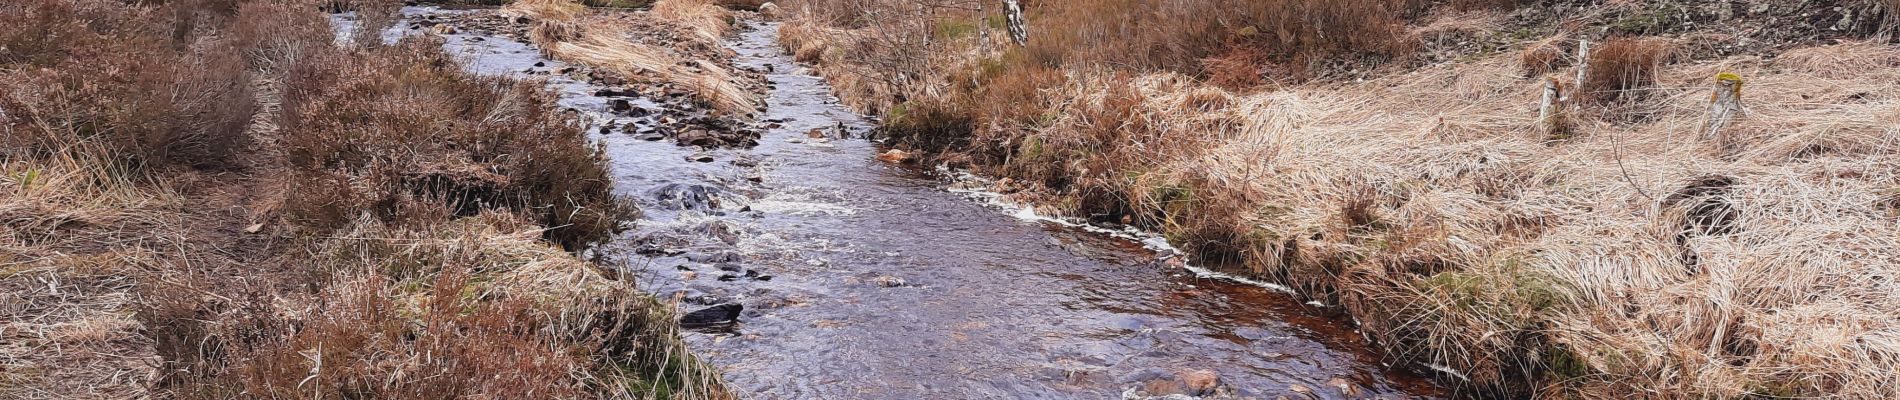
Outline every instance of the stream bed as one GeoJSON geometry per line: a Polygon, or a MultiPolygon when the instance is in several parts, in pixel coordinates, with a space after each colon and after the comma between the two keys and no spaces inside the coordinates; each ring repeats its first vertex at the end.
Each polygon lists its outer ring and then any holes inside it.
{"type": "MultiPolygon", "coordinates": [[[[701,357],[715,365],[738,392],[753,398],[1119,398],[1136,392],[1196,394],[1208,376],[1217,377],[1219,398],[1437,398],[1446,393],[1418,375],[1388,367],[1347,323],[1321,316],[1279,290],[1234,280],[1213,279],[1166,261],[1166,248],[1135,234],[1114,235],[1039,218],[989,201],[991,196],[954,190],[944,174],[877,161],[877,145],[859,138],[875,123],[839,104],[824,82],[778,50],[775,25],[758,22],[731,41],[740,65],[765,73],[771,85],[762,122],[768,124],[756,147],[716,149],[685,147],[641,133],[661,124],[658,114],[634,117],[606,110],[629,105],[644,110],[668,107],[649,99],[601,96],[603,87],[546,72],[566,67],[521,42],[478,34],[447,34],[447,50],[462,55],[473,72],[546,80],[562,96],[561,105],[590,115],[609,130],[591,129],[610,157],[619,192],[638,200],[646,215],[624,239],[600,252],[656,296],[679,301],[684,312],[719,304],[743,304],[738,323],[686,332],[688,342],[701,357]]],[[[407,10],[411,16],[435,10],[407,10]]]]}

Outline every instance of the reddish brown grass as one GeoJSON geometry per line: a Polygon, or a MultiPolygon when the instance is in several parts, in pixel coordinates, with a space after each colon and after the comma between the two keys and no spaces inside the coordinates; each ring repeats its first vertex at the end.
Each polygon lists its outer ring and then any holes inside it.
{"type": "Polygon", "coordinates": [[[1652,39],[1616,38],[1608,40],[1593,48],[1588,58],[1589,70],[1581,89],[1584,97],[1599,102],[1612,102],[1642,95],[1655,84],[1658,71],[1668,56],[1669,48],[1666,42],[1652,39]]]}

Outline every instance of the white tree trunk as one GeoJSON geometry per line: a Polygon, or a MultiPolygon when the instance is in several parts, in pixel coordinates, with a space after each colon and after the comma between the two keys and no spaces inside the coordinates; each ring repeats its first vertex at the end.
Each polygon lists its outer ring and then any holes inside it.
{"type": "Polygon", "coordinates": [[[1028,38],[1028,34],[1022,8],[1019,0],[1004,0],[1007,16],[1008,26],[1012,39],[1019,45],[1026,45],[1028,38]]]}

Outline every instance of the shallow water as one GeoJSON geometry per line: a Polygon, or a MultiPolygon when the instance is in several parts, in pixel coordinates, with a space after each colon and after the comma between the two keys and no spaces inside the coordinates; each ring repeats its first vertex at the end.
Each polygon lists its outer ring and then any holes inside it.
{"type": "MultiPolygon", "coordinates": [[[[823,82],[778,52],[775,26],[767,24],[745,32],[732,44],[742,65],[767,71],[772,87],[763,121],[789,120],[767,132],[756,148],[712,150],[713,162],[686,161],[699,149],[678,147],[670,141],[646,141],[626,132],[594,133],[610,154],[619,192],[637,198],[648,215],[624,241],[602,252],[636,275],[644,290],[682,300],[684,309],[734,301],[747,307],[739,323],[722,329],[688,333],[688,342],[741,392],[757,398],[1111,398],[1147,380],[1191,369],[1216,370],[1223,382],[1243,396],[1301,398],[1292,388],[1302,386],[1321,398],[1349,397],[1334,387],[1347,382],[1368,397],[1438,397],[1442,392],[1420,377],[1386,367],[1346,324],[1316,315],[1293,298],[1270,288],[1222,279],[1209,279],[1163,262],[1155,244],[1035,218],[983,201],[986,196],[952,192],[941,177],[875,160],[876,145],[860,139],[813,140],[809,130],[865,132],[874,124],[837,103],[823,82]],[[716,207],[678,201],[680,192],[720,199],[716,207]]],[[[563,64],[542,59],[532,46],[497,37],[449,35],[448,50],[465,55],[475,72],[543,78],[563,95],[561,104],[617,125],[650,126],[653,118],[617,118],[603,112],[609,99],[593,95],[598,86],[536,71],[558,70],[563,64]]],[[[657,102],[630,99],[641,108],[659,109],[657,102]]]]}

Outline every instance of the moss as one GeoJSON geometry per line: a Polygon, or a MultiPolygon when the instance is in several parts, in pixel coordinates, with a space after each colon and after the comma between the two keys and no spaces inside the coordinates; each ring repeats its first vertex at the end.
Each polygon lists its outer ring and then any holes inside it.
{"type": "Polygon", "coordinates": [[[1751,394],[1763,398],[1771,398],[1786,399],[1815,397],[1811,391],[1807,390],[1798,383],[1786,381],[1761,381],[1751,383],[1747,390],[1751,394]]]}
{"type": "Polygon", "coordinates": [[[1486,279],[1475,274],[1459,271],[1447,271],[1431,275],[1424,281],[1425,289],[1431,292],[1443,294],[1451,297],[1457,307],[1468,310],[1473,309],[1480,303],[1484,288],[1488,286],[1486,279]]]}
{"type": "Polygon", "coordinates": [[[957,20],[944,20],[937,23],[932,30],[932,38],[940,40],[954,40],[969,37],[974,35],[978,28],[976,24],[977,23],[957,20]]]}
{"type": "Polygon", "coordinates": [[[884,116],[887,121],[899,122],[904,120],[910,108],[910,103],[906,102],[893,105],[885,112],[884,116]]]}
{"type": "Polygon", "coordinates": [[[1597,373],[1589,364],[1580,359],[1565,346],[1561,345],[1554,345],[1543,349],[1542,354],[1542,362],[1553,381],[1562,381],[1592,375],[1597,373]]]}
{"type": "Polygon", "coordinates": [[[1494,272],[1448,271],[1434,274],[1422,281],[1421,289],[1449,297],[1458,310],[1487,316],[1496,321],[1505,322],[1511,329],[1531,329],[1539,319],[1538,315],[1560,307],[1563,303],[1562,291],[1557,280],[1526,265],[1520,259],[1506,259],[1494,272]]]}
{"type": "Polygon", "coordinates": [[[1608,26],[1609,32],[1641,35],[1668,32],[1688,11],[1679,4],[1661,3],[1619,19],[1608,26]]]}
{"type": "Polygon", "coordinates": [[[1008,24],[1007,15],[997,14],[988,16],[985,20],[986,24],[992,29],[997,30],[1006,30],[1008,24]]]}
{"type": "Polygon", "coordinates": [[[1721,72],[1714,77],[1717,82],[1730,81],[1735,82],[1735,86],[1731,89],[1739,100],[1745,81],[1740,75],[1732,72],[1721,72]]]}
{"type": "Polygon", "coordinates": [[[702,365],[695,359],[682,355],[680,351],[666,351],[663,359],[646,361],[645,364],[655,364],[660,367],[642,367],[640,362],[616,361],[608,363],[607,371],[601,371],[600,376],[618,377],[612,382],[627,393],[641,394],[653,399],[670,399],[680,395],[681,389],[691,387],[686,377],[690,372],[707,373],[709,371],[692,371],[702,365]]]}
{"type": "Polygon", "coordinates": [[[18,174],[16,179],[17,179],[20,189],[24,190],[32,188],[38,179],[40,173],[38,169],[29,169],[18,174]]]}
{"type": "Polygon", "coordinates": [[[1022,140],[1017,153],[1022,161],[1039,161],[1045,153],[1045,146],[1043,140],[1037,136],[1029,136],[1022,140]]]}

